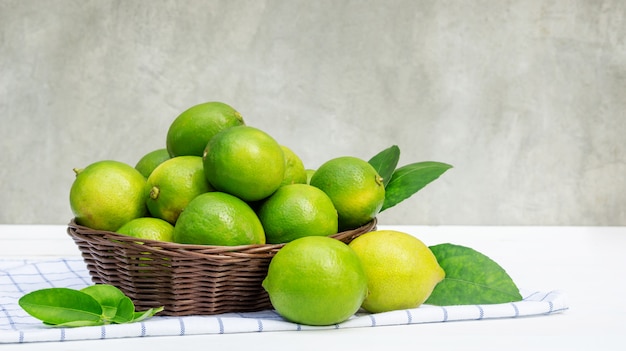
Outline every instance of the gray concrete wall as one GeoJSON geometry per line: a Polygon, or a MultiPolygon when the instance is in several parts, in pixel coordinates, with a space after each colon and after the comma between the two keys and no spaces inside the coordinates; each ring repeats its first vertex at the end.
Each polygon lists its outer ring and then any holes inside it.
{"type": "Polygon", "coordinates": [[[182,110],[204,101],[224,101],[242,112],[248,124],[261,128],[298,153],[309,168],[315,168],[329,158],[346,155],[366,158],[395,143],[402,150],[401,164],[427,160],[447,162],[455,167],[415,196],[379,216],[383,224],[476,225],[626,225],[626,2],[621,0],[537,1],[492,0],[476,1],[105,1],[0,0],[0,223],[67,223],[71,217],[68,196],[73,177],[72,169],[103,159],[116,159],[133,165],[144,153],[164,146],[168,125],[182,110]]]}

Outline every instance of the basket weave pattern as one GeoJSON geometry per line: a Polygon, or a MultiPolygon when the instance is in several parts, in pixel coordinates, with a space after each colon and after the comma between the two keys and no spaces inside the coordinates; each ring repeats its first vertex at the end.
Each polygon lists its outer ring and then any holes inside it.
{"type": "MultiPolygon", "coordinates": [[[[272,258],[284,244],[227,246],[190,245],[147,240],[130,237],[112,232],[95,230],[79,225],[73,219],[68,226],[67,232],[73,239],[81,252],[93,282],[97,284],[110,284],[117,287],[133,300],[138,311],[154,307],[164,306],[164,311],[159,314],[176,316],[191,315],[207,315],[231,312],[248,312],[272,308],[269,297],[261,284],[267,273],[268,266],[272,258]]],[[[376,228],[376,218],[373,221],[357,229],[336,233],[333,237],[346,243],[350,242],[357,237],[376,228]]]]}

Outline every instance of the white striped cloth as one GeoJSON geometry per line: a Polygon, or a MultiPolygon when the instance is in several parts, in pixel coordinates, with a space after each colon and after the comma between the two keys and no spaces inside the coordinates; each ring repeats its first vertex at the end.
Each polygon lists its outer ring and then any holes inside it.
{"type": "Polygon", "coordinates": [[[542,292],[538,291],[522,292],[524,297],[523,301],[501,304],[481,305],[443,306],[423,305],[417,308],[374,314],[359,312],[346,321],[332,326],[316,327],[297,324],[285,321],[273,310],[245,313],[233,313],[210,316],[163,317],[156,316],[142,322],[128,324],[73,328],[61,328],[45,326],[42,322],[28,315],[18,304],[19,298],[25,294],[35,290],[53,287],[62,287],[79,289],[92,284],[84,263],[80,258],[46,260],[0,260],[0,344],[15,343],[105,339],[128,337],[172,336],[281,331],[296,331],[316,329],[335,329],[384,326],[485,319],[548,315],[565,311],[568,307],[563,293],[559,291],[542,292]]]}

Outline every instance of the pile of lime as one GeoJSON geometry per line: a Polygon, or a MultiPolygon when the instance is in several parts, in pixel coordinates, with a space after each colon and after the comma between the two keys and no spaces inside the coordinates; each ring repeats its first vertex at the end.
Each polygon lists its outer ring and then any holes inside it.
{"type": "Polygon", "coordinates": [[[282,144],[265,131],[246,124],[241,114],[230,105],[220,102],[208,102],[193,106],[174,118],[165,137],[164,147],[149,151],[133,166],[114,160],[102,160],[76,170],[76,177],[70,191],[70,204],[77,223],[97,230],[112,231],[138,238],[188,244],[231,246],[263,244],[286,244],[272,259],[264,285],[277,312],[289,320],[303,324],[322,325],[338,323],[350,317],[360,308],[375,312],[418,306],[423,303],[444,274],[430,250],[416,238],[404,233],[377,231],[365,234],[348,244],[329,237],[338,232],[357,228],[371,222],[384,208],[387,181],[370,162],[350,155],[329,159],[316,169],[306,168],[301,158],[289,147],[282,144]]]}

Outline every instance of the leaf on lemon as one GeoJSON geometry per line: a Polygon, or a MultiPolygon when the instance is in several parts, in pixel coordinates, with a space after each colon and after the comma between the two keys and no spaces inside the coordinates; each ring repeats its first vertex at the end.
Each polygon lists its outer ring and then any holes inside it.
{"type": "Polygon", "coordinates": [[[439,306],[452,305],[485,304],[493,304],[520,301],[522,298],[516,285],[506,271],[494,261],[485,255],[473,249],[463,246],[446,243],[429,247],[446,273],[445,279],[437,285],[425,303],[439,306]]]}
{"type": "Polygon", "coordinates": [[[385,189],[385,200],[381,212],[398,204],[416,193],[430,183],[438,178],[446,171],[452,167],[451,165],[439,162],[431,161],[424,161],[410,164],[399,168],[394,171],[388,184],[385,189]]]}
{"type": "Polygon", "coordinates": [[[387,186],[398,163],[400,155],[400,148],[396,145],[394,145],[380,152],[368,161],[374,168],[377,172],[383,179],[384,186],[387,186]]]}

